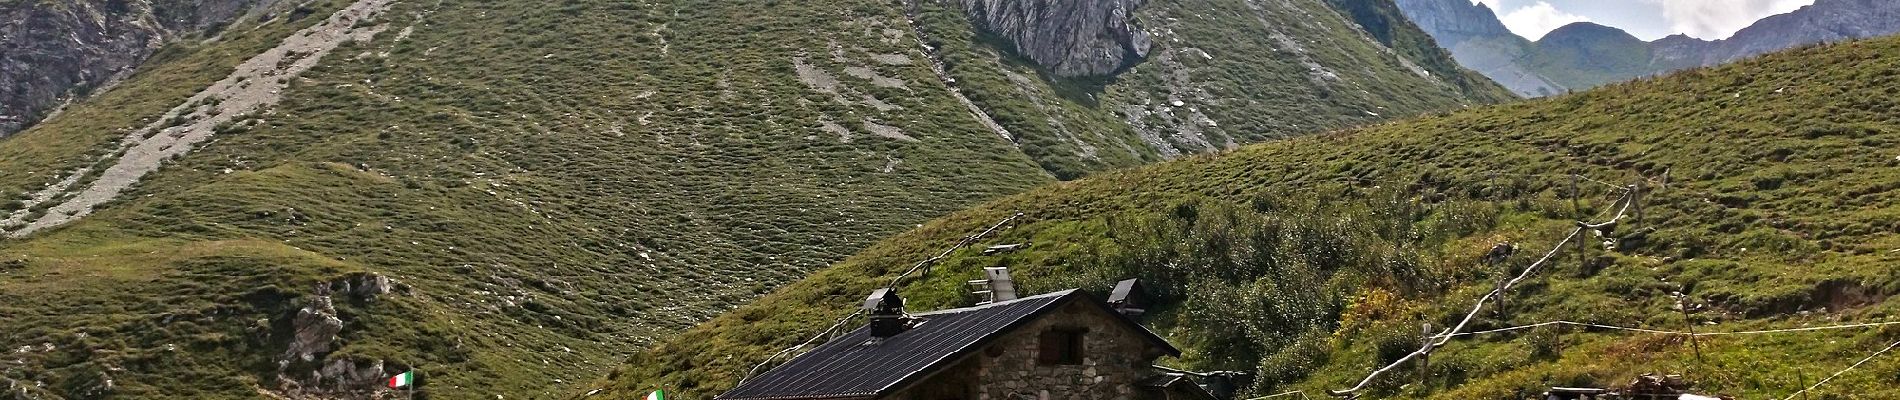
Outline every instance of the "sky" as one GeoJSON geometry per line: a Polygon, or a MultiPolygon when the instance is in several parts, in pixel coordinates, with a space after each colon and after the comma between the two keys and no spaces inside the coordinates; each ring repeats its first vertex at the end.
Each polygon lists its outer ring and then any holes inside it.
{"type": "Polygon", "coordinates": [[[1488,5],[1513,32],[1532,40],[1538,39],[1554,29],[1575,22],[1590,22],[1622,29],[1644,40],[1653,40],[1679,33],[1706,40],[1724,39],[1764,17],[1790,12],[1812,3],[1816,0],[1472,0],[1488,5]]]}

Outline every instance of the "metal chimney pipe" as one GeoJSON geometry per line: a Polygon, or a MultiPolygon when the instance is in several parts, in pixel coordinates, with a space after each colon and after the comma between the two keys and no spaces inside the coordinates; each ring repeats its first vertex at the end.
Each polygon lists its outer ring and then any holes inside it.
{"type": "Polygon", "coordinates": [[[1018,299],[1018,295],[1007,267],[987,267],[985,272],[994,302],[999,302],[1009,301],[1018,299]]]}

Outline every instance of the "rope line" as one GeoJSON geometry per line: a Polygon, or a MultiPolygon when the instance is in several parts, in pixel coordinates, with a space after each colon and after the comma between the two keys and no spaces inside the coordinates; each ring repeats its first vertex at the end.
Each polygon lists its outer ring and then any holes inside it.
{"type": "Polygon", "coordinates": [[[1803,393],[1811,391],[1846,373],[1851,371],[1884,354],[1900,347],[1900,342],[1896,342],[1884,349],[1877,352],[1824,379],[1808,387],[1792,393],[1782,400],[1790,400],[1803,393]]]}
{"type": "Polygon", "coordinates": [[[1630,187],[1619,185],[1599,180],[1579,174],[1569,174],[1572,176],[1584,181],[1590,182],[1609,187],[1613,189],[1624,190],[1630,190],[1630,187]]]}
{"type": "MultiPolygon", "coordinates": [[[[1018,212],[1002,220],[979,233],[965,237],[960,241],[936,256],[916,263],[908,270],[896,277],[887,288],[895,288],[904,278],[929,265],[948,257],[952,252],[970,245],[978,240],[988,236],[1007,224],[1026,214],[1018,212]]],[[[776,353],[752,367],[738,383],[742,384],[757,374],[760,369],[779,358],[810,345],[828,336],[854,318],[862,314],[864,310],[858,310],[841,318],[835,323],[811,338],[799,344],[776,353]]]]}
{"type": "Polygon", "coordinates": [[[828,328],[804,342],[776,353],[752,367],[747,373],[735,386],[743,383],[756,375],[759,369],[769,364],[774,360],[811,344],[815,342],[819,339],[828,336],[834,331],[841,327],[855,317],[863,313],[863,311],[859,310],[845,316],[828,328]]]}
{"type": "Polygon", "coordinates": [[[1498,172],[1486,172],[1487,175],[1538,178],[1550,178],[1557,177],[1566,178],[1575,177],[1582,181],[1598,184],[1615,190],[1624,191],[1631,190],[1627,186],[1610,183],[1579,174],[1542,174],[1520,173],[1498,172]]]}
{"type": "MultiPolygon", "coordinates": [[[[1570,241],[1580,239],[1587,228],[1580,226],[1571,230],[1570,234],[1553,246],[1551,250],[1529,266],[1517,276],[1479,298],[1469,313],[1456,325],[1434,336],[1437,340],[1427,343],[1417,350],[1373,372],[1349,389],[1329,391],[1334,396],[1345,396],[1362,390],[1369,385],[1378,377],[1415,358],[1429,354],[1432,350],[1445,344],[1472,322],[1482,311],[1492,298],[1500,295],[1531,276],[1538,268],[1552,259],[1557,254],[1561,252],[1570,241]]],[[[1597,226],[1618,222],[1625,216],[1633,202],[1632,191],[1625,191],[1617,202],[1622,203],[1622,207],[1610,220],[1600,223],[1583,225],[1597,226]]]]}
{"type": "Polygon", "coordinates": [[[1445,335],[1444,334],[1431,336],[1435,339],[1439,338],[1469,336],[1516,331],[1554,325],[1565,325],[1670,335],[1702,337],[1713,336],[1748,335],[1802,332],[1863,328],[1882,327],[1896,325],[1900,325],[1900,321],[1851,324],[1811,327],[1728,332],[1706,332],[1702,333],[1649,329],[1559,320],[1533,324],[1481,331],[1468,332],[1445,335]]]}
{"type": "Polygon", "coordinates": [[[1302,399],[1309,399],[1304,392],[1299,390],[1295,390],[1282,393],[1246,399],[1247,400],[1260,400],[1291,396],[1296,395],[1302,399]]]}
{"type": "Polygon", "coordinates": [[[976,241],[988,236],[1005,225],[1026,214],[1018,212],[993,225],[978,234],[967,236],[959,242],[936,256],[918,262],[909,269],[895,278],[887,288],[894,289],[904,278],[929,265],[947,258],[954,251],[968,246],[976,241]]]}

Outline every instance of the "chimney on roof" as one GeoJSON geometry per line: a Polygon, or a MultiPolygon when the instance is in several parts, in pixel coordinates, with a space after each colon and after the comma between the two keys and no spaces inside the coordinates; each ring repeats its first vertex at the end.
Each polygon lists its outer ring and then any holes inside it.
{"type": "Polygon", "coordinates": [[[1131,318],[1137,318],[1144,314],[1148,299],[1143,286],[1138,279],[1129,279],[1118,282],[1112,292],[1107,302],[1113,308],[1122,314],[1131,318]]]}
{"type": "Polygon", "coordinates": [[[969,285],[980,288],[972,293],[979,295],[986,296],[987,300],[977,303],[981,305],[1016,300],[1018,296],[1007,268],[1003,267],[987,267],[985,271],[985,279],[967,281],[969,285]]]}
{"type": "Polygon", "coordinates": [[[869,315],[871,336],[875,338],[888,338],[906,331],[906,326],[903,299],[889,288],[875,290],[867,299],[861,309],[869,315]]]}
{"type": "Polygon", "coordinates": [[[994,301],[999,302],[1009,301],[1018,299],[1018,295],[1007,267],[989,267],[985,269],[985,273],[994,301]]]}

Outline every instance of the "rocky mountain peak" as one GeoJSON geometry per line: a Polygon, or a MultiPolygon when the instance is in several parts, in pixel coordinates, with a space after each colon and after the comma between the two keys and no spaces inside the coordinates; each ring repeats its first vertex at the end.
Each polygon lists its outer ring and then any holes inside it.
{"type": "Polygon", "coordinates": [[[1006,40],[1016,53],[1040,65],[1056,76],[1069,77],[1109,75],[1139,62],[1146,57],[1151,43],[1149,36],[1132,19],[1132,12],[1144,4],[1146,0],[962,0],[963,9],[972,22],[989,33],[1006,40]]]}
{"type": "Polygon", "coordinates": [[[1511,34],[1507,27],[1503,25],[1493,10],[1483,3],[1475,4],[1467,0],[1397,0],[1395,2],[1419,28],[1431,33],[1447,48],[1474,37],[1488,37],[1511,34]]]}

